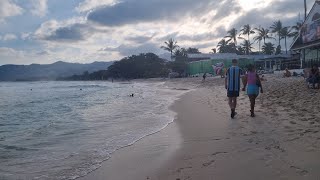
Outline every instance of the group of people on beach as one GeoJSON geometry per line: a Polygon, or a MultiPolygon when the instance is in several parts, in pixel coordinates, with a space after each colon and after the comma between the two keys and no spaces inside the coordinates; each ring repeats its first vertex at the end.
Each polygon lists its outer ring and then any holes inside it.
{"type": "Polygon", "coordinates": [[[242,91],[246,91],[250,101],[250,110],[251,118],[255,116],[254,110],[255,106],[255,101],[259,93],[263,93],[263,90],[260,77],[259,76],[256,72],[254,65],[251,64],[247,66],[247,72],[245,73],[244,74],[243,70],[238,67],[238,62],[237,58],[232,60],[232,65],[226,72],[225,83],[225,87],[227,91],[228,101],[231,111],[231,118],[234,118],[236,114],[237,98],[238,96],[239,98],[241,79],[242,79],[243,86],[242,91]]]}
{"type": "Polygon", "coordinates": [[[309,76],[307,78],[307,82],[311,84],[313,88],[316,88],[316,84],[317,84],[317,88],[320,88],[319,86],[320,82],[320,74],[319,69],[317,65],[313,65],[309,73],[309,76]]]}

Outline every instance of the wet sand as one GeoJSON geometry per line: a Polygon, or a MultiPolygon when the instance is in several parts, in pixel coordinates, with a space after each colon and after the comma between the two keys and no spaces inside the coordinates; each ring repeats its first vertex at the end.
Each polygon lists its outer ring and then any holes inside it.
{"type": "Polygon", "coordinates": [[[117,151],[99,169],[80,179],[108,179],[112,180],[159,179],[181,180],[186,179],[217,179],[221,180],[242,179],[320,179],[320,90],[308,89],[304,83],[303,78],[281,78],[274,76],[267,76],[267,81],[263,82],[265,93],[257,98],[256,117],[250,117],[249,106],[249,100],[243,91],[240,95],[237,110],[238,114],[235,119],[231,119],[222,79],[214,78],[209,78],[202,84],[200,78],[180,79],[169,81],[168,85],[174,88],[183,90],[193,88],[194,90],[187,93],[174,103],[171,109],[177,112],[176,120],[163,130],[157,133],[144,138],[133,145],[117,151]]]}

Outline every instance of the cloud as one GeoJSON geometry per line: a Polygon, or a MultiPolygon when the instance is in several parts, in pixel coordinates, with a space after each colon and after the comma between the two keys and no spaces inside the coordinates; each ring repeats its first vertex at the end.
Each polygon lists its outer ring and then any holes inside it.
{"type": "Polygon", "coordinates": [[[55,20],[46,21],[38,28],[34,34],[35,38],[39,40],[51,41],[60,42],[76,42],[84,40],[88,38],[92,35],[93,35],[95,31],[94,27],[89,25],[89,24],[84,23],[81,19],[71,19],[71,20],[63,22],[59,22],[55,20]]]}
{"type": "Polygon", "coordinates": [[[84,0],[83,2],[79,3],[80,4],[76,7],[76,11],[80,13],[85,12],[87,12],[94,9],[98,7],[105,6],[109,6],[113,5],[119,1],[115,0],[84,0]]]}
{"type": "Polygon", "coordinates": [[[184,17],[198,15],[202,13],[205,13],[210,10],[211,5],[220,1],[216,0],[215,1],[209,0],[196,1],[192,0],[129,0],[125,0],[127,1],[122,1],[111,6],[104,6],[97,8],[90,12],[87,18],[89,21],[105,26],[121,26],[127,24],[131,24],[145,22],[150,22],[163,20],[172,21],[176,21],[180,20],[184,17]]]}
{"type": "Polygon", "coordinates": [[[23,59],[24,55],[25,54],[21,51],[18,51],[12,48],[4,47],[0,47],[0,52],[1,64],[21,64],[25,63],[25,59],[23,59]]]}
{"type": "Polygon", "coordinates": [[[81,24],[75,24],[68,26],[64,27],[60,27],[55,30],[49,34],[44,37],[45,40],[58,41],[77,41],[84,40],[86,36],[85,32],[81,29],[85,29],[87,28],[85,25],[81,24]]]}
{"type": "Polygon", "coordinates": [[[139,36],[135,36],[127,37],[127,40],[137,44],[140,44],[145,43],[149,41],[154,37],[152,36],[147,36],[141,35],[139,36]]]}
{"type": "Polygon", "coordinates": [[[159,48],[161,47],[154,43],[144,43],[146,44],[138,45],[140,46],[124,44],[117,47],[116,48],[112,47],[107,47],[101,50],[104,51],[108,52],[112,51],[117,52],[122,56],[126,56],[137,55],[141,53],[147,53],[152,52],[158,54],[156,53],[160,53],[161,49],[159,48]]]}
{"type": "Polygon", "coordinates": [[[19,15],[23,13],[23,9],[17,5],[11,0],[1,0],[0,3],[0,22],[5,20],[7,18],[12,16],[16,16],[19,15]]]}
{"type": "Polygon", "coordinates": [[[17,36],[13,34],[5,34],[2,38],[3,41],[10,41],[18,39],[17,38],[17,36]]]}
{"type": "Polygon", "coordinates": [[[43,17],[47,14],[47,0],[31,0],[31,4],[32,6],[31,10],[30,10],[32,14],[36,16],[43,17]]]}
{"type": "Polygon", "coordinates": [[[242,11],[242,10],[239,4],[236,0],[224,0],[220,3],[215,4],[215,8],[216,12],[212,18],[211,20],[214,21],[218,21],[218,20],[228,16],[233,13],[238,13],[242,11]]]}
{"type": "Polygon", "coordinates": [[[48,51],[44,50],[39,52],[38,52],[35,54],[41,56],[45,55],[49,55],[50,53],[48,51]]]}

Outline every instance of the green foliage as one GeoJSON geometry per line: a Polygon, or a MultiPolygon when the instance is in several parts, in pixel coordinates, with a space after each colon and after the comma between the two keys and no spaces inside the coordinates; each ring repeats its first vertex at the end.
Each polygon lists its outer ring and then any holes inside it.
{"type": "Polygon", "coordinates": [[[276,49],[275,55],[281,54],[281,46],[279,44],[276,49]]]}
{"type": "Polygon", "coordinates": [[[245,24],[241,30],[240,29],[241,35],[247,35],[248,39],[247,37],[248,42],[250,40],[249,36],[251,35],[249,34],[254,34],[255,33],[254,28],[253,30],[249,24],[246,24],[246,26],[245,24]]]}
{"type": "Polygon", "coordinates": [[[228,44],[231,40],[236,46],[237,42],[237,39],[236,41],[237,37],[237,30],[234,28],[233,28],[226,33],[229,35],[225,36],[225,38],[229,38],[227,41],[228,44]]]}
{"type": "Polygon", "coordinates": [[[147,54],[133,55],[125,58],[121,60],[116,62],[108,68],[108,76],[114,78],[131,79],[148,78],[163,77],[167,76],[168,72],[168,70],[166,67],[165,61],[156,55],[152,53],[145,53],[147,54]]]}
{"type": "Polygon", "coordinates": [[[250,53],[250,51],[251,53],[253,48],[252,45],[254,43],[250,43],[250,41],[248,40],[243,40],[245,41],[241,44],[242,48],[243,50],[244,48],[245,54],[249,55],[250,53]]]}
{"type": "Polygon", "coordinates": [[[302,26],[302,23],[300,22],[296,22],[296,24],[295,25],[291,27],[292,34],[294,38],[297,38],[299,34],[299,32],[302,26]]]}
{"type": "Polygon", "coordinates": [[[295,33],[292,32],[292,29],[289,29],[289,27],[284,27],[283,29],[282,27],[280,34],[282,39],[286,40],[285,41],[286,55],[287,53],[287,38],[290,38],[295,36],[295,33]]]}
{"type": "Polygon", "coordinates": [[[236,45],[232,42],[230,43],[224,39],[223,39],[218,43],[217,47],[219,48],[219,53],[237,53],[237,49],[236,45]]]}
{"type": "Polygon", "coordinates": [[[200,49],[190,47],[187,49],[187,53],[192,54],[199,54],[202,53],[198,50],[200,49]]]}
{"type": "Polygon", "coordinates": [[[180,56],[186,57],[188,52],[187,51],[185,48],[178,48],[180,49],[176,49],[174,53],[174,57],[182,57],[180,56]]]}
{"type": "Polygon", "coordinates": [[[164,42],[165,44],[165,46],[161,46],[161,48],[165,50],[170,52],[171,53],[171,57],[172,59],[173,51],[178,48],[180,47],[177,45],[177,41],[176,41],[172,38],[171,37],[168,41],[164,42]]]}
{"type": "Polygon", "coordinates": [[[273,44],[269,42],[270,43],[265,43],[262,47],[262,52],[265,54],[270,55],[274,54],[275,50],[274,44],[273,44]]]}
{"type": "Polygon", "coordinates": [[[278,39],[279,43],[278,45],[280,45],[281,37],[281,32],[283,28],[282,23],[279,19],[278,21],[275,21],[270,28],[272,31],[272,33],[276,33],[278,35],[278,39]]]}

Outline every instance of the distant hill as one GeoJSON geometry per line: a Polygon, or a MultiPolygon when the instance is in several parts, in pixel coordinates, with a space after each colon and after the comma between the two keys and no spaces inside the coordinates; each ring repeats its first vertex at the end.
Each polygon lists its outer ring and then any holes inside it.
{"type": "Polygon", "coordinates": [[[0,81],[21,81],[44,80],[55,80],[60,77],[64,77],[83,74],[86,70],[90,73],[101,70],[106,70],[109,66],[113,64],[113,62],[94,62],[90,64],[70,63],[59,61],[52,64],[42,64],[44,65],[39,64],[23,65],[4,65],[0,66],[0,81]]]}

